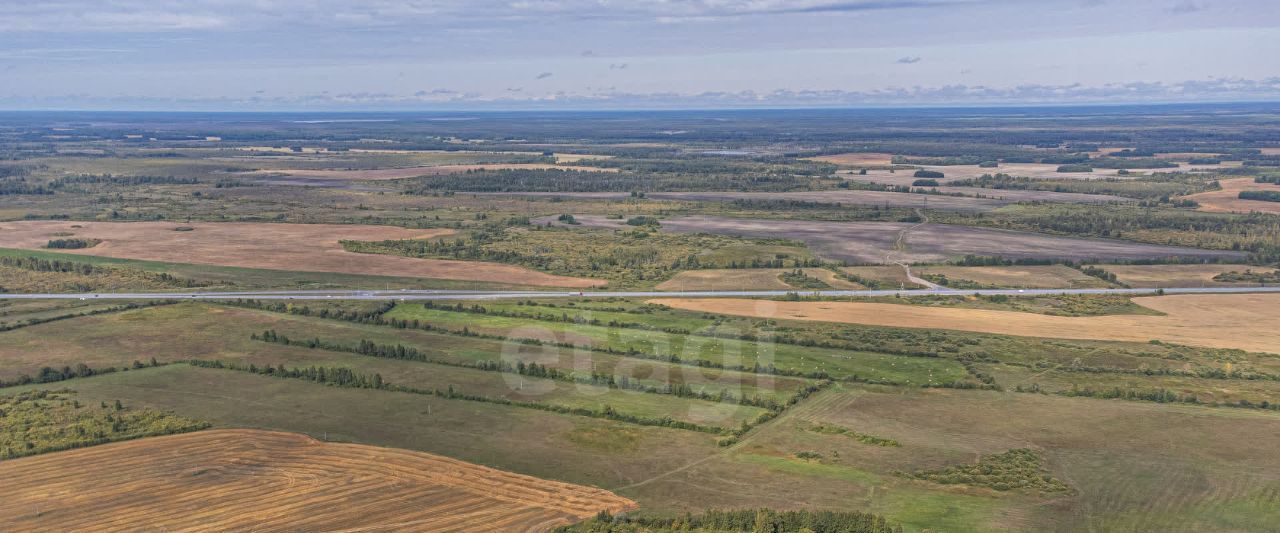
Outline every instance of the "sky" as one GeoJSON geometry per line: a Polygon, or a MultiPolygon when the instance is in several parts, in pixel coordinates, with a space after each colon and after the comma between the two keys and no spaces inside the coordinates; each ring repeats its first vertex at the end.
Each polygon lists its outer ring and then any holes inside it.
{"type": "Polygon", "coordinates": [[[247,110],[612,109],[782,107],[825,107],[1256,101],[1280,101],[1280,0],[601,0],[360,0],[0,0],[0,109],[247,110]]]}

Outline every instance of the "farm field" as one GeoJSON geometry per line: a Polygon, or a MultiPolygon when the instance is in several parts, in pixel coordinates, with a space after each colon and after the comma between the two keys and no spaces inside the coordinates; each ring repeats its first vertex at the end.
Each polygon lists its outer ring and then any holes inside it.
{"type": "MultiPolygon", "coordinates": [[[[989,211],[1021,200],[1004,201],[997,199],[893,192],[854,190],[835,190],[816,192],[774,192],[766,193],[744,192],[664,192],[646,193],[646,199],[691,202],[777,201],[811,202],[829,204],[910,208],[918,207],[949,211],[972,212],[989,211]]],[[[496,196],[519,197],[550,197],[624,200],[630,197],[627,193],[568,192],[564,193],[519,192],[485,193],[496,196]]],[[[1085,198],[1080,200],[1096,201],[1085,198]]]]}
{"type": "Polygon", "coordinates": [[[373,289],[428,288],[453,289],[488,289],[535,288],[535,286],[523,286],[500,283],[391,276],[247,268],[200,264],[124,259],[102,256],[7,248],[0,248],[0,260],[24,260],[30,258],[42,260],[122,269],[134,273],[139,271],[154,274],[168,274],[180,280],[189,280],[206,290],[231,289],[325,289],[340,288],[373,289]]]}
{"type": "Polygon", "coordinates": [[[855,152],[811,157],[812,160],[825,162],[847,166],[887,166],[892,164],[892,160],[893,154],[883,153],[861,152],[855,152]]]}
{"type": "Polygon", "coordinates": [[[0,463],[0,474],[14,484],[15,496],[0,504],[0,520],[14,528],[121,530],[140,528],[293,530],[315,528],[400,528],[446,530],[480,530],[490,528],[539,531],[578,521],[602,511],[620,512],[635,507],[634,502],[599,489],[523,476],[426,453],[353,444],[324,442],[299,434],[251,430],[213,430],[112,444],[0,463]]]}
{"type": "Polygon", "coordinates": [[[909,523],[942,523],[953,529],[1126,528],[1249,530],[1267,521],[1280,468],[1257,449],[1280,430],[1275,414],[1145,404],[1000,393],[937,390],[899,395],[897,391],[851,387],[826,394],[734,452],[747,465],[763,455],[768,469],[804,472],[820,483],[861,486],[859,502],[909,523]],[[993,491],[961,486],[941,494],[917,493],[930,484],[893,479],[891,471],[911,471],[973,461],[974,456],[994,454],[1027,447],[1043,455],[1048,473],[1070,485],[1072,493],[1040,495],[1018,491],[993,491]],[[809,424],[829,424],[899,441],[900,447],[867,446],[841,435],[824,435],[802,430],[809,424]],[[1136,431],[1165,431],[1170,440],[1159,445],[1125,437],[1136,431]],[[795,460],[795,452],[816,450],[824,456],[816,461],[795,460]],[[1224,432],[1252,440],[1210,445],[1224,432]],[[1180,505],[1149,504],[1153,502],[1183,501],[1180,505]]]}
{"type": "MultiPolygon", "coordinates": [[[[1099,239],[1080,239],[1024,232],[939,224],[924,225],[894,222],[814,222],[795,220],[740,219],[708,216],[688,216],[661,220],[663,231],[682,233],[711,233],[755,238],[778,237],[803,241],[819,255],[827,258],[860,263],[884,263],[905,230],[907,251],[894,254],[895,258],[912,262],[937,262],[968,254],[989,255],[1011,258],[1109,259],[1115,260],[1171,257],[1229,258],[1242,256],[1239,252],[1206,250],[1099,239]]],[[[622,225],[620,221],[585,215],[575,217],[580,224],[595,227],[616,228],[622,225]]]]}
{"type": "Polygon", "coordinates": [[[1204,192],[1190,195],[1185,198],[1196,202],[1200,205],[1197,209],[1208,212],[1237,212],[1242,213],[1257,212],[1273,214],[1280,214],[1280,202],[1272,202],[1256,200],[1241,199],[1237,196],[1243,191],[1256,191],[1263,190],[1280,191],[1280,185],[1260,183],[1255,183],[1253,178],[1233,178],[1220,180],[1221,190],[1204,192]]]}
{"type": "MultiPolygon", "coordinates": [[[[617,402],[645,405],[647,410],[666,401],[661,397],[555,383],[557,392],[529,388],[530,395],[503,385],[520,380],[518,376],[439,367],[425,363],[383,359],[253,341],[249,337],[269,329],[299,340],[319,339],[354,346],[363,340],[386,345],[400,344],[418,349],[431,360],[454,365],[474,365],[484,362],[535,363],[589,379],[594,372],[631,380],[637,384],[660,387],[666,384],[681,384],[712,394],[785,399],[804,386],[805,380],[688,366],[547,346],[528,346],[517,343],[312,318],[231,307],[186,303],[77,319],[75,333],[50,339],[64,324],[50,323],[0,333],[0,357],[8,362],[0,373],[0,381],[37,373],[42,366],[73,366],[83,363],[94,369],[125,367],[137,361],[219,360],[264,366],[308,366],[321,365],[363,368],[369,372],[382,372],[387,380],[407,385],[416,384],[445,388],[452,384],[467,392],[482,385],[487,392],[529,401],[554,401],[573,406],[607,402],[610,397],[620,398],[617,402]],[[178,339],[165,334],[170,331],[190,331],[178,339]],[[459,378],[449,383],[449,375],[459,378]]],[[[681,412],[682,404],[671,404],[656,416],[681,412]]]]}
{"type": "MultiPolygon", "coordinates": [[[[542,531],[569,525],[565,533],[700,531],[798,533],[928,533],[986,531],[1270,532],[1280,517],[1280,334],[1274,326],[1280,295],[1251,287],[1280,285],[1280,213],[1252,211],[1233,196],[1280,179],[1280,103],[1197,104],[835,109],[824,99],[924,97],[929,87],[865,93],[802,90],[761,93],[746,108],[784,97],[810,100],[816,109],[665,109],[677,93],[650,100],[654,110],[609,111],[653,73],[653,64],[614,46],[567,47],[555,62],[513,67],[498,96],[470,107],[471,84],[419,85],[408,70],[397,87],[291,93],[289,112],[0,112],[0,476],[15,494],[0,503],[1,530],[542,531]],[[128,300],[122,291],[225,293],[226,299],[128,300]],[[689,297],[675,291],[777,290],[775,298],[689,297]],[[87,293],[85,300],[25,299],[45,293],[87,293]],[[582,80],[610,97],[583,100],[582,80]],[[523,98],[538,98],[538,110],[507,109],[523,98]],[[916,294],[876,296],[866,290],[901,288],[916,294]],[[824,288],[851,291],[839,298],[812,294],[824,288]],[[1165,287],[1229,290],[1186,294],[1165,287]],[[342,109],[366,101],[369,112],[342,109]]],[[[885,54],[874,78],[952,67],[934,52],[876,48],[885,54]]],[[[839,18],[844,11],[700,7],[744,23],[775,17],[839,18]]],[[[265,83],[262,96],[222,100],[227,105],[269,106],[278,83],[265,83]]],[[[937,93],[998,97],[1002,88],[974,84],[937,93]]],[[[1132,99],[1179,87],[1171,81],[1123,91],[1132,99]]],[[[727,104],[750,96],[726,91],[697,97],[727,104]]],[[[1084,27],[1064,18],[1060,32],[1084,27]]]]}
{"type": "Polygon", "coordinates": [[[544,163],[494,163],[486,164],[441,165],[416,167],[349,170],[323,169],[276,169],[257,171],[252,174],[267,175],[282,175],[302,179],[331,180],[393,180],[418,177],[453,174],[484,170],[569,170],[599,172],[617,172],[617,169],[575,165],[570,167],[544,163]]]}
{"type": "Polygon", "coordinates": [[[838,378],[854,377],[903,383],[949,382],[964,376],[964,369],[954,362],[869,353],[865,353],[706,336],[673,334],[639,329],[626,329],[568,323],[554,323],[523,318],[458,313],[425,308],[416,304],[401,304],[387,313],[386,317],[404,320],[419,320],[443,326],[466,327],[473,331],[539,339],[546,341],[586,345],[621,353],[635,352],[663,357],[675,356],[685,361],[708,361],[729,367],[758,365],[803,374],[822,372],[838,378]]]}
{"type": "Polygon", "coordinates": [[[1252,271],[1260,274],[1274,272],[1276,269],[1247,265],[1213,264],[1203,265],[1107,265],[1100,267],[1116,275],[1118,281],[1134,287],[1145,288],[1172,287],[1225,286],[1238,285],[1238,283],[1217,281],[1213,278],[1221,274],[1234,272],[1241,273],[1252,271]]]}
{"type": "Polygon", "coordinates": [[[1269,327],[1267,316],[1280,304],[1280,294],[1233,294],[1229,295],[1178,295],[1134,298],[1134,303],[1162,312],[1166,316],[1126,315],[1098,317],[1066,317],[992,310],[938,308],[891,304],[840,302],[765,302],[741,299],[653,299],[652,303],[690,310],[766,318],[854,323],[859,324],[961,330],[1036,337],[1050,335],[1055,338],[1136,341],[1157,340],[1191,345],[1276,353],[1280,343],[1280,333],[1269,327]]]}
{"type": "MultiPolygon", "coordinates": [[[[485,466],[536,477],[610,489],[643,480],[715,452],[717,436],[701,432],[635,424],[497,404],[391,391],[339,387],[236,371],[202,368],[178,364],[91,377],[65,383],[84,404],[120,401],[133,408],[162,410],[212,424],[214,429],[261,429],[301,433],[327,442],[346,442],[429,452],[485,466]],[[503,428],[501,438],[493,438],[494,428],[503,428]]],[[[18,392],[38,387],[29,385],[4,390],[18,392]]]]}
{"type": "Polygon", "coordinates": [[[1103,288],[1112,286],[1109,282],[1087,275],[1076,269],[1060,265],[1033,266],[995,266],[991,267],[931,266],[915,267],[912,272],[918,275],[942,275],[951,280],[961,280],[992,287],[1014,288],[1103,288]]]}
{"type": "MultiPolygon", "coordinates": [[[[683,271],[666,281],[655,286],[656,290],[779,290],[813,288],[811,287],[799,287],[787,283],[780,277],[786,273],[792,272],[796,269],[707,269],[683,271]]],[[[833,289],[864,289],[862,285],[838,277],[831,270],[816,268],[799,269],[808,277],[815,279],[833,289]]]]}
{"type": "Polygon", "coordinates": [[[499,281],[523,285],[588,287],[601,282],[594,280],[556,276],[507,265],[360,254],[344,251],[339,240],[423,239],[451,235],[450,230],[415,230],[377,226],[246,223],[90,222],[23,221],[0,223],[0,247],[36,250],[44,248],[47,242],[67,233],[81,239],[101,239],[101,243],[92,247],[62,251],[119,258],[253,268],[435,278],[480,281],[499,281]],[[178,231],[178,226],[194,229],[178,231]]]}

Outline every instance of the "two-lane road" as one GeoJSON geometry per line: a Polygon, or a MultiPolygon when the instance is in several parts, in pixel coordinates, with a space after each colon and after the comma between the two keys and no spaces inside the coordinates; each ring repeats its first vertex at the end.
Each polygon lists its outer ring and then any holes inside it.
{"type": "Polygon", "coordinates": [[[1280,286],[1256,287],[1183,287],[1155,289],[1114,288],[1092,289],[1007,289],[975,290],[934,289],[912,290],[797,290],[721,291],[473,291],[451,290],[309,290],[285,291],[84,293],[0,293],[0,299],[141,300],[177,299],[194,300],[217,300],[240,299],[277,300],[466,300],[536,298],[592,298],[615,297],[654,298],[662,297],[687,298],[716,297],[784,297],[793,293],[804,297],[912,296],[1005,295],[1016,296],[1081,294],[1090,295],[1151,295],[1159,290],[1166,294],[1280,293],[1280,286]]]}

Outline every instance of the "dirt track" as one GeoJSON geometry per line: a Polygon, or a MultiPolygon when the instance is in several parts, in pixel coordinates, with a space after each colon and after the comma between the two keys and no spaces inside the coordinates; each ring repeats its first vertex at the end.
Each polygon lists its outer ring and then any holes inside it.
{"type": "Polygon", "coordinates": [[[76,238],[95,238],[104,241],[92,248],[57,251],[68,253],[144,260],[283,270],[447,279],[559,287],[585,287],[604,285],[602,281],[551,275],[515,266],[492,263],[412,258],[377,254],[359,254],[342,250],[339,240],[374,241],[396,239],[419,239],[451,234],[452,230],[415,230],[386,226],[314,224],[32,221],[0,222],[0,248],[42,249],[50,239],[63,238],[54,234],[70,233],[76,238]],[[192,227],[193,231],[174,231],[179,226],[192,227]]]}
{"type": "Polygon", "coordinates": [[[1273,326],[1274,313],[1280,306],[1280,294],[1203,294],[1135,298],[1133,302],[1167,314],[1163,316],[1135,315],[1118,315],[1091,317],[1066,317],[1007,311],[930,307],[912,305],[854,302],[782,302],[742,299],[655,299],[650,302],[682,309],[753,317],[862,324],[869,325],[969,331],[1033,337],[1147,342],[1155,340],[1198,346],[1239,349],[1260,352],[1280,353],[1280,330],[1273,326]]]}
{"type": "Polygon", "coordinates": [[[6,497],[0,501],[0,522],[13,531],[217,531],[240,530],[269,531],[540,531],[576,521],[605,510],[617,512],[634,508],[635,503],[604,490],[514,474],[427,453],[352,444],[324,443],[300,434],[252,430],[215,430],[129,441],[0,462],[0,479],[6,479],[6,497]]]}

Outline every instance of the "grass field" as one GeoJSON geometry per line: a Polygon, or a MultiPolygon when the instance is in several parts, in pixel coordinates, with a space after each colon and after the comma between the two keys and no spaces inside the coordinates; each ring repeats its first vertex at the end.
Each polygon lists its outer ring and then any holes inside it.
{"type": "Polygon", "coordinates": [[[965,375],[962,367],[950,361],[828,349],[692,335],[675,334],[637,329],[622,329],[580,324],[547,322],[531,319],[461,313],[426,308],[418,304],[402,304],[387,313],[387,317],[408,320],[416,319],[438,325],[521,338],[532,338],[612,350],[623,353],[630,351],[661,356],[677,356],[686,361],[706,360],[730,366],[757,364],[800,373],[825,372],[837,378],[850,377],[908,383],[950,382],[965,375]]]}
{"type": "Polygon", "coordinates": [[[24,221],[0,223],[0,247],[39,250],[58,234],[71,233],[78,238],[97,238],[104,242],[94,247],[74,250],[70,253],[155,261],[283,270],[503,282],[524,285],[586,287],[600,282],[591,280],[550,275],[514,266],[489,263],[420,259],[346,252],[338,243],[342,240],[371,241],[397,239],[421,239],[452,234],[452,230],[413,230],[383,226],[250,223],[89,222],[24,221]],[[176,232],[178,227],[195,228],[176,232]]]}
{"type": "MultiPolygon", "coordinates": [[[[1083,239],[1036,233],[943,224],[920,225],[907,222],[824,222],[804,220],[769,220],[695,215],[661,219],[662,231],[681,233],[709,233],[754,238],[782,238],[803,241],[820,257],[857,263],[885,263],[889,254],[898,248],[899,237],[905,230],[905,251],[896,252],[897,259],[912,262],[939,262],[966,255],[996,255],[1008,258],[1038,258],[1131,260],[1174,256],[1214,258],[1242,257],[1239,252],[1205,250],[1104,239],[1083,239]]],[[[621,222],[600,216],[577,216],[577,221],[585,226],[613,228],[620,227],[621,222]]]]}
{"type": "Polygon", "coordinates": [[[1096,288],[1110,287],[1113,285],[1095,277],[1089,276],[1076,269],[1060,265],[1049,265],[1045,266],[1008,266],[974,267],[930,266],[912,268],[917,275],[926,274],[944,275],[951,280],[963,280],[986,286],[1009,288],[1096,288]]]}
{"type": "Polygon", "coordinates": [[[0,473],[16,491],[0,505],[0,520],[15,529],[120,531],[138,529],[190,530],[199,529],[276,531],[321,529],[510,530],[541,531],[587,518],[604,509],[615,513],[633,508],[635,503],[603,490],[513,474],[431,454],[353,444],[325,443],[300,434],[249,430],[215,430],[126,442],[0,463],[0,473]]]}
{"type": "MultiPolygon", "coordinates": [[[[120,400],[130,407],[165,410],[181,416],[212,423],[215,428],[256,428],[303,433],[325,441],[350,442],[430,452],[491,467],[549,479],[608,488],[638,482],[711,454],[717,449],[714,434],[647,426],[478,402],[380,390],[343,388],[228,370],[206,369],[177,364],[79,379],[56,385],[73,390],[77,398],[88,404],[120,400]]],[[[50,387],[46,385],[9,388],[13,392],[50,387]]]]}
{"type": "MultiPolygon", "coordinates": [[[[682,291],[687,290],[777,290],[802,289],[806,287],[796,287],[787,283],[781,279],[781,275],[795,269],[707,269],[684,271],[655,287],[658,290],[682,291]]],[[[864,289],[862,285],[838,277],[831,270],[819,268],[806,268],[801,270],[807,276],[818,279],[832,289],[864,289]]]]}
{"type": "Polygon", "coordinates": [[[1184,198],[1200,203],[1199,210],[1210,212],[1235,212],[1244,213],[1255,212],[1275,214],[1280,214],[1280,203],[1254,200],[1241,199],[1237,196],[1243,191],[1267,190],[1280,191],[1280,185],[1255,183],[1253,178],[1246,178],[1221,179],[1221,190],[1205,192],[1189,195],[1184,198]]]}
{"type": "Polygon", "coordinates": [[[1174,287],[1227,286],[1240,284],[1216,281],[1212,278],[1220,274],[1234,272],[1244,273],[1249,270],[1259,273],[1275,272],[1274,268],[1249,265],[1213,264],[1203,265],[1105,265],[1100,268],[1116,275],[1117,280],[1130,286],[1142,288],[1174,287]]]}
{"type": "Polygon", "coordinates": [[[700,368],[550,347],[534,347],[511,343],[199,304],[181,304],[76,320],[74,333],[55,343],[43,340],[68,323],[50,323],[0,334],[6,347],[0,349],[0,356],[9,361],[0,377],[9,381],[21,375],[35,375],[43,365],[59,368],[83,363],[94,369],[126,367],[137,361],[217,360],[274,367],[281,365],[291,368],[317,366],[349,368],[368,375],[379,374],[390,384],[429,390],[452,389],[460,393],[572,408],[584,408],[599,412],[608,407],[620,413],[652,419],[668,418],[708,426],[732,428],[765,412],[760,408],[567,382],[446,365],[473,365],[480,362],[533,363],[559,369],[586,380],[596,373],[659,389],[669,385],[686,385],[694,392],[784,401],[805,385],[807,380],[700,368]],[[296,339],[318,339],[355,346],[362,340],[415,347],[438,364],[375,357],[253,341],[248,336],[268,328],[296,339]],[[186,329],[200,332],[173,339],[164,332],[186,329]],[[30,353],[33,346],[43,347],[38,353],[30,353]]]}
{"type": "Polygon", "coordinates": [[[764,318],[842,322],[873,325],[961,330],[1036,337],[1136,341],[1158,340],[1192,345],[1276,353],[1280,351],[1280,333],[1270,326],[1268,316],[1280,303],[1280,294],[1231,294],[1227,295],[1181,295],[1135,298],[1134,302],[1165,314],[1165,316],[1119,315],[1096,317],[1065,317],[991,310],[941,308],[887,304],[844,302],[768,302],[740,299],[655,299],[653,303],[691,310],[764,318]]]}
{"type": "Polygon", "coordinates": [[[796,505],[796,494],[806,494],[805,507],[857,508],[883,514],[914,531],[1033,530],[1255,531],[1269,529],[1280,500],[1280,467],[1266,450],[1280,429],[1280,417],[1274,413],[978,391],[920,390],[844,385],[820,394],[715,459],[618,493],[643,501],[661,497],[680,509],[696,506],[722,507],[740,502],[781,507],[796,505]],[[902,478],[897,472],[924,470],[974,462],[977,457],[1027,447],[1044,455],[1048,471],[1074,489],[1067,495],[1046,495],[1017,491],[1002,492],[975,486],[936,484],[902,478]],[[844,435],[819,433],[808,429],[817,424],[837,426],[901,442],[899,447],[870,446],[844,435]],[[800,452],[817,453],[818,459],[797,459],[800,452]],[[1136,435],[1162,434],[1158,442],[1136,435]]]}
{"type": "Polygon", "coordinates": [[[468,164],[351,170],[317,169],[272,169],[259,172],[267,174],[281,174],[295,178],[329,180],[392,180],[428,176],[435,176],[485,170],[541,170],[554,169],[605,172],[619,172],[614,168],[601,168],[578,165],[568,167],[543,163],[493,163],[489,164],[468,164]]]}
{"type": "Polygon", "coordinates": [[[196,281],[205,289],[230,288],[320,289],[327,288],[382,289],[419,288],[463,289],[538,288],[531,285],[518,285],[495,282],[480,282],[395,276],[384,276],[327,272],[311,272],[252,268],[129,259],[22,249],[0,248],[0,257],[26,258],[30,257],[136,270],[154,273],[167,273],[178,278],[196,281]]]}

